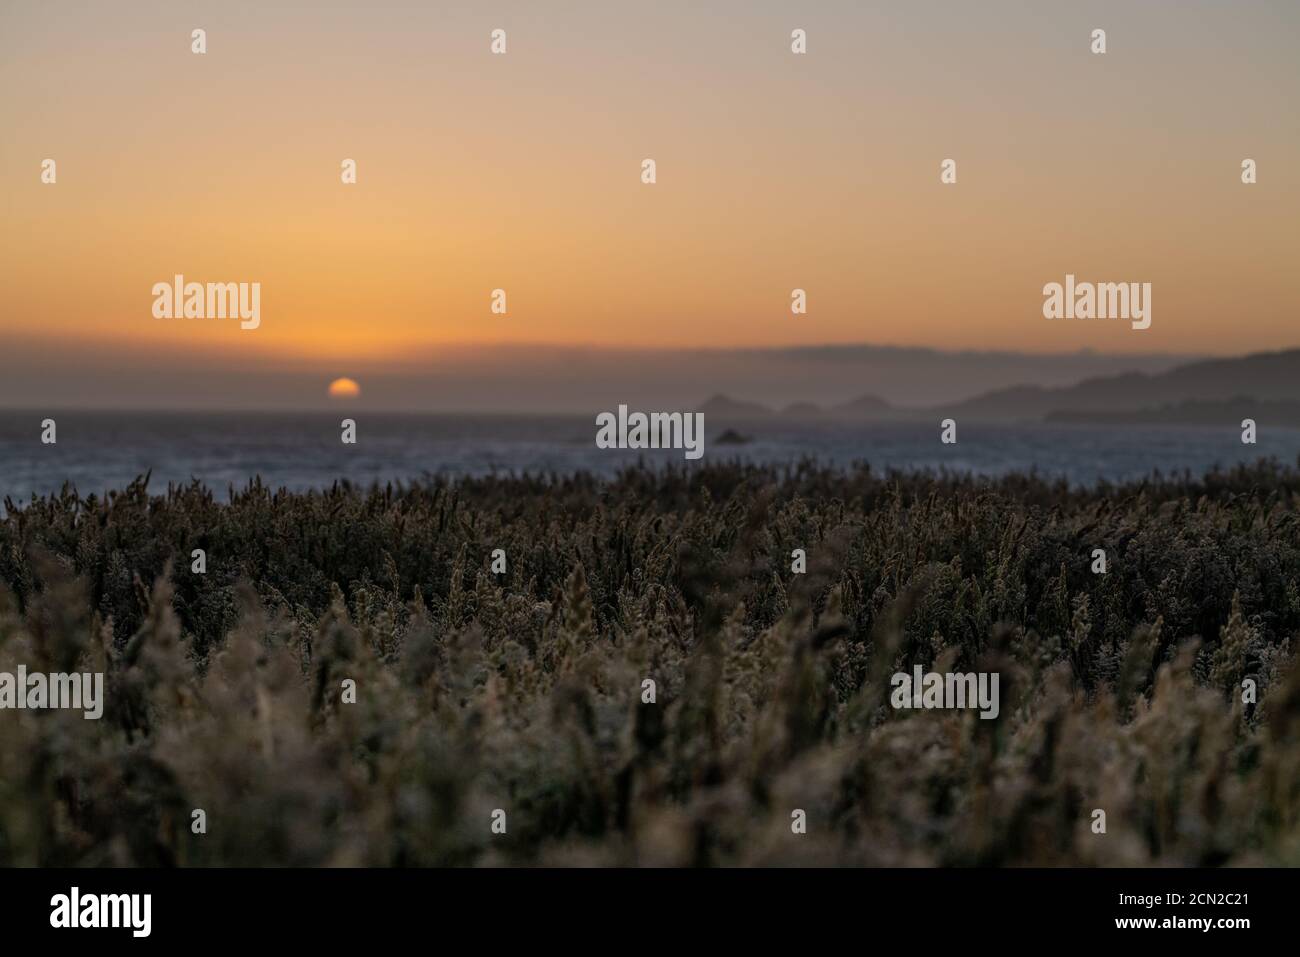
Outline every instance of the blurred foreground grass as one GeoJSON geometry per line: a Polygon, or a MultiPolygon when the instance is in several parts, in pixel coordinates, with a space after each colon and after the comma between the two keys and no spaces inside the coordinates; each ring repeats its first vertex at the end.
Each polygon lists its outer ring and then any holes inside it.
{"type": "Polygon", "coordinates": [[[833,471],[807,464],[784,470],[721,464],[687,472],[628,471],[617,480],[497,478],[382,489],[279,495],[255,483],[224,503],[199,485],[149,496],[144,480],[106,499],[65,494],[9,507],[0,524],[0,670],[106,671],[106,713],[0,711],[0,863],[27,865],[717,865],[1300,864],[1300,671],[1293,660],[1300,628],[1300,472],[1274,465],[1083,491],[1025,476],[996,480],[833,471]],[[1001,717],[889,708],[890,674],[913,667],[1001,673],[1001,717]],[[808,574],[791,574],[793,549],[807,549],[808,574]],[[207,575],[191,573],[191,550],[207,551],[207,575]],[[192,809],[207,812],[207,834],[191,834],[192,809]],[[1257,682],[1258,704],[1242,705],[1242,680],[1257,682]],[[807,834],[791,834],[792,810],[807,812],[807,834]],[[1106,549],[1108,573],[1092,573],[1093,548],[1106,549]],[[357,682],[357,703],[340,703],[343,680],[357,682]],[[506,834],[489,829],[495,808],[507,812],[506,834]],[[506,552],[506,574],[489,570],[495,548],[506,552]],[[1095,808],[1106,810],[1107,833],[1090,830],[1095,808]],[[642,704],[643,680],[656,682],[656,704],[642,704]]]}

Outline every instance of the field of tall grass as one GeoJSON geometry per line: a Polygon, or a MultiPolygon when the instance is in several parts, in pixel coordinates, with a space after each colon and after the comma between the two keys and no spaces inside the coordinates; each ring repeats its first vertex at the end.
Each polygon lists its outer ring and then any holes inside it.
{"type": "Polygon", "coordinates": [[[11,865],[1152,865],[1300,864],[1300,471],[1270,463],[1223,473],[1080,490],[1026,476],[997,479],[825,470],[809,463],[784,470],[719,464],[689,471],[630,470],[617,479],[509,477],[309,494],[279,494],[256,483],[227,497],[195,485],[149,495],[146,479],[106,498],[64,495],[8,505],[0,526],[0,670],[104,671],[106,710],[98,722],[73,711],[0,711],[0,863],[11,865]],[[972,711],[894,711],[889,676],[914,667],[1000,673],[1001,716],[985,722],[972,711]],[[791,552],[807,549],[807,574],[791,573],[791,552]],[[207,552],[207,574],[191,571],[193,549],[207,552]],[[1093,549],[1106,549],[1107,573],[1093,573],[1093,549]],[[1257,683],[1258,703],[1242,703],[1245,679],[1257,683]],[[807,833],[792,833],[793,810],[806,812],[807,833]],[[491,553],[504,549],[507,571],[493,574],[491,553]],[[206,834],[192,832],[193,810],[206,812],[206,834]],[[1106,811],[1106,833],[1093,833],[1094,809],[1106,811]],[[343,702],[344,680],[356,681],[356,703],[343,702]],[[495,809],[505,811],[506,833],[491,830],[495,809]],[[655,703],[642,702],[645,680],[655,681],[655,703]]]}

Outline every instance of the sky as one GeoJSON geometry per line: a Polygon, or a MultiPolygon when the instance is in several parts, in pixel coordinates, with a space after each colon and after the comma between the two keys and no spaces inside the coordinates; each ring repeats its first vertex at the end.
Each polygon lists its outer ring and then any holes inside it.
{"type": "MultiPolygon", "coordinates": [[[[0,405],[191,404],[201,379],[205,404],[250,388],[268,405],[317,403],[332,377],[354,376],[366,396],[451,370],[537,384],[530,404],[546,407],[547,374],[572,392],[648,351],[755,351],[851,344],[1063,355],[1085,350],[1122,356],[1237,354],[1298,346],[1300,222],[1299,5],[1292,2],[710,2],[395,3],[153,2],[115,3],[0,2],[0,338],[0,405]],[[1070,273],[1082,280],[1152,283],[1152,324],[1044,319],[1042,287],[1070,273]],[[154,318],[152,286],[179,274],[193,281],[261,283],[261,325],[245,331],[233,320],[154,318]],[[807,315],[790,313],[794,288],[807,290],[807,315]],[[792,29],[807,30],[807,54],[790,52],[792,29]],[[1241,184],[1242,159],[1258,163],[1258,183],[1241,184]],[[1107,53],[1090,53],[1090,33],[1106,29],[1107,53]],[[507,54],[489,52],[494,28],[506,30],[507,54]],[[941,161],[957,161],[957,183],[940,183],[941,161]],[[191,53],[192,29],[206,29],[207,53],[191,53]],[[340,163],[356,160],[357,183],[341,183],[340,163]],[[44,159],[57,161],[57,183],[41,183],[44,159]],[[496,288],[507,291],[506,315],[489,309],[496,288]],[[643,159],[655,159],[657,182],[641,183],[643,159]],[[570,366],[543,357],[578,354],[587,359],[570,366]]],[[[759,367],[737,390],[762,393],[759,367]]]]}

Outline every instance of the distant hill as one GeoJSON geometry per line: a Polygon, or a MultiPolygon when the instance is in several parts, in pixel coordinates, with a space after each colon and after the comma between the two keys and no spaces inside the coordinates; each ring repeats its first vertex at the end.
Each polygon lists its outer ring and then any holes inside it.
{"type": "MultiPolygon", "coordinates": [[[[1300,401],[1300,349],[1234,358],[1196,361],[1159,374],[1131,373],[1087,379],[1073,386],[1061,388],[1018,386],[994,391],[942,408],[943,413],[982,419],[1040,419],[1070,413],[1078,421],[1083,414],[1135,414],[1142,410],[1156,410],[1191,403],[1229,402],[1250,399],[1263,402],[1300,401]]],[[[1206,414],[1192,409],[1179,414],[1206,414]]]]}
{"type": "Polygon", "coordinates": [[[757,403],[716,395],[701,407],[707,416],[722,422],[761,418],[776,419],[897,420],[946,416],[995,421],[1219,423],[1243,416],[1277,424],[1300,424],[1300,349],[1233,358],[1195,361],[1160,373],[1133,372],[1086,379],[1073,386],[1053,388],[1022,384],[995,390],[947,405],[924,408],[900,408],[873,394],[824,408],[808,402],[796,402],[779,412],[757,403]]]}
{"type": "Polygon", "coordinates": [[[816,417],[821,417],[825,415],[826,411],[816,404],[808,402],[798,402],[788,406],[781,411],[781,415],[785,417],[803,418],[816,417]]]}
{"type": "Polygon", "coordinates": [[[863,418],[868,417],[893,417],[898,411],[886,400],[874,395],[866,395],[835,406],[831,410],[836,416],[846,416],[863,418]]]}
{"type": "Polygon", "coordinates": [[[899,417],[902,412],[880,397],[868,395],[826,408],[811,402],[799,402],[793,403],[778,411],[758,403],[735,399],[724,395],[715,395],[700,406],[707,419],[724,422],[740,421],[754,419],[780,419],[784,420],[803,419],[893,419],[899,417]]]}
{"type": "Polygon", "coordinates": [[[699,408],[706,418],[726,421],[740,419],[769,418],[775,414],[771,409],[758,403],[737,400],[723,395],[715,395],[702,404],[699,408]]]}
{"type": "Polygon", "coordinates": [[[1190,401],[1153,408],[1114,412],[1095,412],[1061,411],[1050,413],[1045,417],[1045,421],[1064,424],[1108,424],[1219,425],[1234,429],[1246,418],[1252,419],[1260,426],[1300,427],[1300,401],[1259,401],[1244,396],[1222,401],[1190,401]]]}

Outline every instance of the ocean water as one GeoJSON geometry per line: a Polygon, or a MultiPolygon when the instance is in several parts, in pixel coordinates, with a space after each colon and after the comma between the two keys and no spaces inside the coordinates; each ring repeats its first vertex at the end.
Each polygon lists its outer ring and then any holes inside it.
{"type": "Polygon", "coordinates": [[[753,440],[740,446],[715,443],[724,426],[707,423],[704,458],[688,462],[681,450],[603,450],[596,448],[594,417],[513,415],[410,415],[357,413],[358,443],[352,447],[340,442],[340,414],[62,412],[56,413],[58,444],[42,445],[40,423],[47,413],[0,412],[0,494],[18,501],[57,491],[68,481],[82,494],[102,494],[151,471],[150,490],[198,479],[219,492],[242,487],[256,474],[273,487],[294,490],[327,487],[340,478],[361,484],[420,481],[424,477],[521,473],[563,474],[586,470],[607,476],[635,463],[692,467],[727,459],[782,464],[810,457],[827,464],[870,463],[874,469],[905,468],[945,469],[989,475],[1028,470],[1082,484],[1139,478],[1155,472],[1198,472],[1270,456],[1290,465],[1300,461],[1300,430],[1264,429],[1256,446],[1244,446],[1233,422],[1220,428],[959,423],[956,445],[940,444],[938,423],[753,422],[738,429],[753,440]]]}

